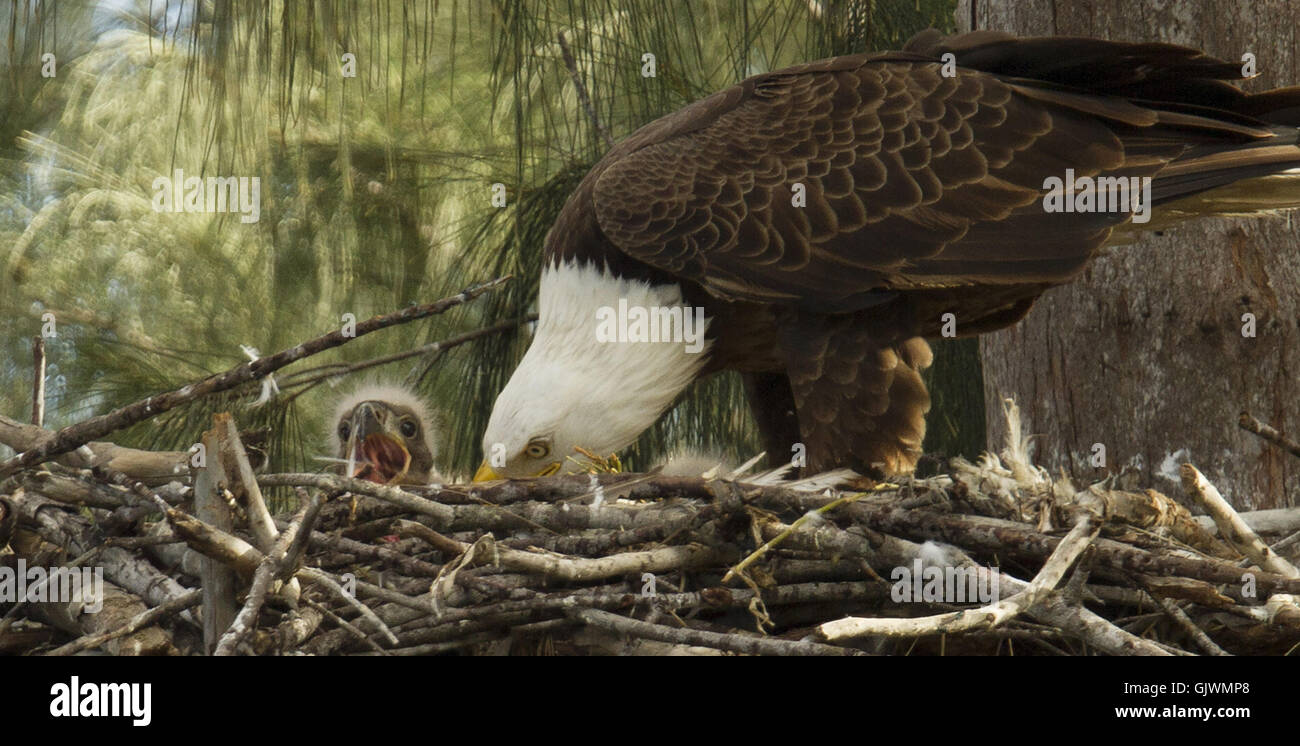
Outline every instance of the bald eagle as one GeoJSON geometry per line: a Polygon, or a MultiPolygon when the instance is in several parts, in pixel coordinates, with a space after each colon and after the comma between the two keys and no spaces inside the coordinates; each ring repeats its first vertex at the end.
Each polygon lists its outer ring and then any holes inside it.
{"type": "Polygon", "coordinates": [[[403,386],[374,383],[361,386],[337,401],[331,421],[330,450],[344,466],[346,475],[382,484],[425,485],[442,480],[435,466],[436,444],[433,419],[427,407],[419,397],[403,386]]]}
{"type": "Polygon", "coordinates": [[[645,126],[611,148],[570,197],[545,241],[536,332],[530,347],[496,401],[482,444],[486,459],[476,478],[518,477],[564,470],[576,445],[601,454],[626,447],[664,412],[692,381],[721,370],[740,371],[768,453],[780,460],[802,445],[810,472],[846,467],[878,476],[910,471],[920,455],[930,400],[920,374],[933,360],[926,340],[952,326],[959,337],[997,330],[1019,321],[1044,291],[1078,276],[1098,250],[1131,231],[1198,214],[1238,214],[1300,205],[1300,88],[1249,95],[1226,81],[1242,78],[1241,67],[1181,46],[1074,38],[1024,38],[983,31],[948,37],[929,30],[912,39],[902,51],[837,57],[755,76],[645,126]],[[706,338],[694,346],[681,334],[645,335],[647,317],[685,333],[698,309],[706,338]],[[604,326],[612,317],[641,327],[612,338],[604,326]]]}

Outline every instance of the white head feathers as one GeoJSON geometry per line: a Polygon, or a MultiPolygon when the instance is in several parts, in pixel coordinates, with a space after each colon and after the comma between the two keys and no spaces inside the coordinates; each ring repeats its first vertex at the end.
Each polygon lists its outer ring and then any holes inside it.
{"type": "MultiPolygon", "coordinates": [[[[540,286],[539,321],[532,344],[496,402],[484,439],[484,451],[489,460],[496,451],[513,460],[534,438],[548,438],[555,444],[549,458],[562,461],[573,454],[572,446],[581,446],[603,456],[625,447],[656,420],[698,373],[707,360],[708,342],[689,345],[669,334],[667,341],[617,341],[598,336],[603,310],[623,308],[658,309],[682,308],[681,289],[675,284],[653,286],[645,282],[620,278],[603,267],[568,263],[543,269],[540,286]]],[[[699,329],[699,340],[703,340],[704,328],[699,329]]]]}

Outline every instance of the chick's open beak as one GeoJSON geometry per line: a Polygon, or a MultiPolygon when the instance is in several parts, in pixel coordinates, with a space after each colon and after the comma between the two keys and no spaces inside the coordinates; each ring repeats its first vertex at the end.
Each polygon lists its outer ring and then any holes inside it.
{"type": "Polygon", "coordinates": [[[397,426],[396,418],[389,417],[389,412],[368,402],[358,407],[352,418],[353,432],[350,444],[355,462],[355,468],[351,476],[383,484],[399,483],[406,475],[411,463],[411,455],[397,426]]]}
{"type": "MultiPolygon", "coordinates": [[[[501,475],[492,468],[487,460],[484,460],[474,476],[474,482],[480,482],[504,479],[501,475]]],[[[530,476],[537,477],[549,476],[558,472],[562,464],[559,461],[551,463],[535,474],[530,476]]]]}

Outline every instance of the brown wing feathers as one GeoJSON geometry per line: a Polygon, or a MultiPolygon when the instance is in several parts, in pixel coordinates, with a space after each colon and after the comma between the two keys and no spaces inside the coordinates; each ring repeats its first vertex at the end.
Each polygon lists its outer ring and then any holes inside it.
{"type": "Polygon", "coordinates": [[[598,254],[612,246],[631,263],[701,287],[716,298],[778,304],[791,310],[777,335],[804,437],[816,466],[882,464],[886,472],[908,469],[918,455],[929,401],[918,372],[929,363],[928,347],[913,335],[934,334],[942,311],[956,312],[966,333],[989,330],[1018,320],[1044,289],[1072,278],[1129,215],[1121,213],[1045,213],[1040,202],[1047,176],[1153,176],[1157,200],[1172,200],[1300,162],[1294,131],[1276,125],[1300,121],[1300,88],[1249,96],[1225,81],[1240,78],[1240,67],[1183,47],[1076,39],[1018,39],[988,31],[951,37],[922,33],[903,52],[835,58],[753,78],[646,126],[615,147],[588,175],[547,241],[551,257],[598,254]],[[942,76],[939,57],[950,50],[960,66],[955,77],[942,76]]]}
{"type": "MultiPolygon", "coordinates": [[[[1239,77],[1240,67],[1173,45],[1115,43],[1084,39],[1022,39],[980,33],[942,39],[933,36],[909,44],[909,53],[838,58],[761,76],[646,127],[597,168],[593,208],[602,233],[631,257],[695,280],[724,297],[799,301],[828,310],[853,310],[863,290],[940,284],[1066,280],[1078,271],[1124,215],[1079,213],[1044,217],[1039,203],[1044,178],[1072,168],[1076,175],[1152,175],[1195,144],[1234,148],[1275,134],[1236,111],[1259,109],[1253,98],[1220,79],[1239,77]],[[943,77],[936,59],[951,50],[962,67],[956,77],[943,77]],[[807,190],[806,206],[791,205],[795,184],[807,190]],[[999,241],[989,241],[979,226],[991,222],[999,241]]],[[[1226,171],[1218,179],[1182,182],[1190,188],[1206,188],[1240,176],[1226,171]]],[[[1292,99],[1274,96],[1277,107],[1292,99]]]]}

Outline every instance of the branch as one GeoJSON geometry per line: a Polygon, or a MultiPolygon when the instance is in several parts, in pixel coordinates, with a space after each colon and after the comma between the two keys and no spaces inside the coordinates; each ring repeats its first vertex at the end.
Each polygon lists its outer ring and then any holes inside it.
{"type": "Polygon", "coordinates": [[[347,335],[340,329],[271,355],[238,366],[175,390],[156,395],[61,429],[49,440],[0,464],[0,479],[76,449],[94,439],[128,427],[192,401],[260,379],[294,362],[347,343],[354,339],[382,329],[439,314],[473,299],[505,282],[509,277],[502,277],[467,289],[456,295],[429,304],[412,306],[397,312],[374,317],[356,325],[352,335],[347,335]]]}
{"type": "MultiPolygon", "coordinates": [[[[279,573],[288,548],[297,536],[303,524],[308,511],[308,505],[304,504],[285,531],[280,534],[257,568],[245,603],[231,625],[221,637],[214,652],[215,656],[228,656],[232,654],[241,640],[252,630],[272,581],[279,573]]],[[[309,525],[306,530],[311,531],[309,525]]]]}
{"type": "Polygon", "coordinates": [[[1300,443],[1290,438],[1268,425],[1255,418],[1248,413],[1243,411],[1240,415],[1238,424],[1242,428],[1253,433],[1296,456],[1300,456],[1300,443]]]}
{"type": "Polygon", "coordinates": [[[52,656],[68,656],[82,651],[99,647],[115,639],[134,633],[178,612],[199,604],[202,598],[202,589],[195,589],[173,598],[158,606],[140,613],[123,626],[102,634],[82,637],[47,653],[52,656]]]}
{"type": "Polygon", "coordinates": [[[1184,489],[1197,498],[1202,506],[1214,520],[1220,531],[1221,536],[1262,569],[1293,579],[1300,579],[1300,570],[1269,548],[1222,496],[1217,489],[1192,464],[1183,464],[1180,469],[1184,489]]]}
{"type": "Polygon", "coordinates": [[[557,36],[557,40],[560,47],[563,60],[573,83],[580,103],[591,121],[594,128],[608,148],[612,148],[614,144],[613,138],[600,122],[587,90],[586,86],[581,77],[574,57],[570,49],[565,32],[561,31],[557,36]]]}
{"type": "Polygon", "coordinates": [[[46,367],[46,356],[44,340],[42,336],[35,336],[33,340],[34,372],[32,407],[32,415],[31,424],[42,428],[45,415],[45,389],[46,367]]]}
{"type": "Polygon", "coordinates": [[[867,636],[912,637],[933,634],[942,634],[997,627],[1042,602],[1091,542],[1094,535],[1092,518],[1085,513],[1079,517],[1071,531],[1061,540],[1056,549],[1030,584],[1010,598],[973,610],[966,610],[933,616],[906,619],[850,617],[822,624],[817,629],[818,638],[832,642],[867,636]]]}
{"type": "Polygon", "coordinates": [[[608,612],[591,609],[575,609],[568,612],[570,616],[592,626],[627,635],[676,644],[702,646],[755,655],[784,655],[835,656],[866,655],[863,651],[832,646],[814,642],[794,641],[736,633],[728,634],[684,628],[673,628],[632,619],[608,612]]]}
{"type": "Polygon", "coordinates": [[[373,497],[393,504],[406,510],[433,518],[440,527],[450,525],[455,515],[452,508],[395,487],[377,484],[369,481],[326,474],[285,473],[259,476],[257,480],[262,486],[293,486],[316,487],[341,493],[346,492],[373,497]]]}
{"type": "MultiPolygon", "coordinates": [[[[497,546],[494,551],[499,564],[506,568],[536,573],[568,582],[592,581],[634,573],[703,567],[722,560],[726,553],[718,548],[690,545],[664,547],[646,551],[622,553],[594,559],[578,559],[545,555],[497,546]]],[[[423,525],[412,521],[400,520],[393,523],[398,535],[419,537],[441,551],[457,556],[469,551],[473,546],[443,536],[423,525]]]]}

